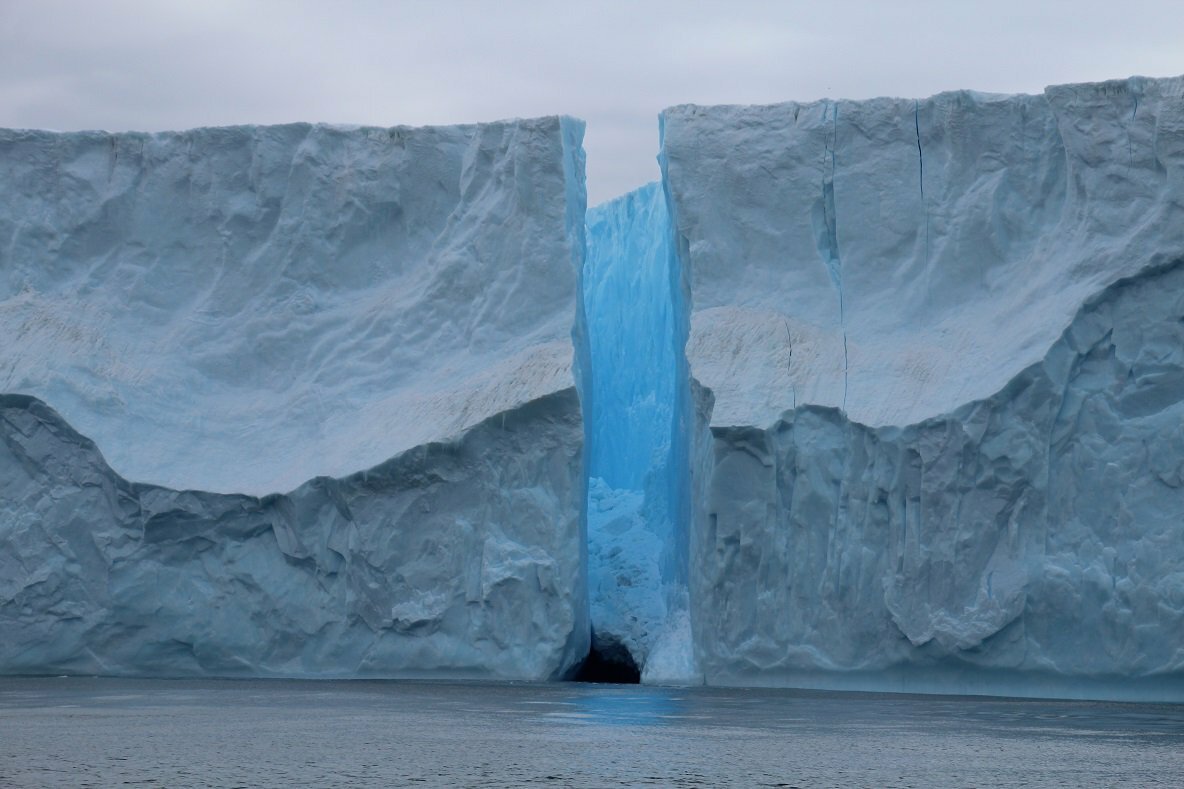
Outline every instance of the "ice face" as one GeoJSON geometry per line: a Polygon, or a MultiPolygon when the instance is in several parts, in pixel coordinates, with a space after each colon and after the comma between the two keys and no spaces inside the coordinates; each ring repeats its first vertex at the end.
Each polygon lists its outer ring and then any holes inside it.
{"type": "MultiPolygon", "coordinates": [[[[541,679],[567,676],[589,652],[581,419],[572,362],[585,218],[581,122],[549,118],[460,127],[363,129],[302,125],[216,129],[153,135],[0,131],[0,326],[10,341],[0,344],[1,391],[21,392],[0,402],[0,671],[142,675],[471,676],[541,679]]],[[[576,353],[587,354],[576,324],[576,353]]]]}
{"type": "Polygon", "coordinates": [[[664,172],[693,309],[688,354],[691,373],[705,389],[706,448],[691,441],[692,467],[702,471],[691,511],[691,618],[700,668],[708,683],[785,684],[969,692],[1072,694],[1087,686],[1121,697],[1140,678],[1158,677],[1165,697],[1183,695],[1180,499],[1173,450],[1182,401],[1180,265],[1184,258],[1184,79],[1136,80],[1052,88],[1039,97],[946,93],[921,102],[894,100],[668,110],[664,116],[664,172]]]}
{"type": "MultiPolygon", "coordinates": [[[[592,406],[589,422],[589,476],[602,479],[609,488],[643,491],[656,480],[660,488],[668,486],[676,391],[676,357],[679,347],[671,284],[672,259],[669,244],[669,220],[661,187],[655,183],[589,210],[583,296],[590,342],[593,383],[592,406]]],[[[654,504],[669,510],[668,502],[654,504]]]]}

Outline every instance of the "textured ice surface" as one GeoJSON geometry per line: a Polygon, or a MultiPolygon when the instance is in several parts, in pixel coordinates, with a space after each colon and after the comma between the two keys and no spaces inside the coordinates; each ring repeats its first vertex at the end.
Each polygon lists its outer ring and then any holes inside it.
{"type": "Polygon", "coordinates": [[[0,395],[0,669],[6,673],[72,672],[112,675],[473,676],[538,679],[561,676],[586,655],[588,642],[579,506],[583,493],[580,410],[571,388],[478,424],[457,441],[426,444],[363,472],[340,479],[317,478],[286,494],[260,498],[169,489],[126,482],[108,467],[94,444],[74,431],[43,403],[27,396],[0,395]]]}
{"type": "Polygon", "coordinates": [[[350,129],[303,125],[206,129],[172,135],[0,131],[0,330],[0,392],[19,392],[0,401],[0,672],[70,671],[112,674],[475,675],[542,679],[570,672],[588,651],[582,419],[571,367],[584,239],[582,123],[552,118],[449,128],[350,129]]]}
{"type": "Polygon", "coordinates": [[[1036,687],[1063,693],[1055,678],[1109,680],[1158,676],[1180,696],[1184,669],[1184,498],[1181,472],[1184,372],[1184,80],[1136,80],[1050,88],[1041,96],[990,96],[961,92],[919,101],[824,102],[760,107],[678,107],[664,113],[664,167],[693,306],[690,371],[704,386],[712,439],[693,448],[691,466],[703,470],[691,533],[691,600],[697,656],[708,682],[822,684],[1004,693],[1036,687]]]}
{"type": "Polygon", "coordinates": [[[573,305],[583,245],[582,123],[555,118],[452,127],[341,128],[318,125],[216,128],[157,134],[0,131],[0,328],[0,391],[37,395],[100,446],[114,469],[129,479],[174,487],[258,495],[289,490],[317,475],[342,476],[374,465],[407,448],[461,433],[489,416],[571,386],[573,305]]]}
{"type": "MultiPolygon", "coordinates": [[[[677,641],[684,656],[692,653],[688,629],[673,623],[687,623],[685,482],[686,464],[680,440],[687,387],[683,349],[686,338],[686,317],[679,269],[671,248],[670,224],[661,184],[654,183],[588,211],[587,252],[582,283],[590,356],[586,387],[589,494],[588,523],[591,618],[595,641],[625,645],[646,679],[658,679],[648,658],[660,642],[677,641]]],[[[662,679],[674,681],[677,662],[666,657],[662,679]]]]}
{"type": "Polygon", "coordinates": [[[1184,81],[1137,79],[1049,88],[1042,96],[1000,96],[955,91],[919,101],[886,99],[745,107],[675,107],[664,112],[664,155],[693,302],[692,334],[688,349],[693,375],[716,396],[712,425],[771,425],[786,408],[808,404],[841,407],[855,421],[874,426],[911,424],[994,394],[1021,370],[1042,359],[1084,301],[1114,281],[1177,256],[1184,247],[1181,205],[1184,147],[1184,81]]]}
{"type": "Polygon", "coordinates": [[[584,215],[579,124],[553,119],[437,129],[238,128],[152,136],[0,132],[0,329],[0,391],[34,394],[0,398],[0,666],[6,672],[563,675],[587,650],[589,631],[629,647],[650,680],[1004,693],[1184,696],[1184,79],[1133,79],[1013,97],[954,92],[927,99],[670,109],[662,117],[663,180],[584,215]]]}
{"type": "Polygon", "coordinates": [[[624,646],[639,666],[644,666],[652,644],[666,621],[667,605],[660,560],[668,545],[652,527],[646,516],[644,492],[611,488],[601,479],[593,478],[588,485],[588,570],[591,625],[601,649],[614,642],[624,646]]]}
{"type": "Polygon", "coordinates": [[[709,676],[734,682],[821,669],[878,672],[905,664],[1108,678],[1131,675],[1175,675],[1178,695],[1184,670],[1184,372],[1184,259],[1180,264],[1121,282],[1087,305],[1048,354],[991,397],[918,424],[900,428],[872,428],[852,422],[836,409],[810,406],[788,413],[771,428],[718,428],[707,523],[692,561],[701,660],[709,676]]]}

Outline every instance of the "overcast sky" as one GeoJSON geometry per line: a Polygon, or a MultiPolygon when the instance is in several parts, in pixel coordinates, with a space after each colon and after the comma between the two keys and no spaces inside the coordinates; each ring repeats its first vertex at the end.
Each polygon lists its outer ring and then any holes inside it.
{"type": "Polygon", "coordinates": [[[212,125],[303,120],[384,125],[453,123],[563,113],[587,120],[589,202],[599,202],[656,177],[657,112],[678,103],[750,103],[889,95],[919,98],[956,87],[998,92],[1039,92],[1047,84],[1184,73],[1184,0],[1039,0],[856,2],[685,2],[399,1],[202,0],[191,2],[102,2],[98,0],[0,0],[0,126],[60,129],[159,130],[212,125]]]}

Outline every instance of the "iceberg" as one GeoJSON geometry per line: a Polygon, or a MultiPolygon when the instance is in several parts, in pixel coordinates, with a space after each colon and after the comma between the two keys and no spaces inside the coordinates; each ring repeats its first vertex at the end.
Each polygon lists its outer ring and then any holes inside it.
{"type": "Polygon", "coordinates": [[[10,338],[0,358],[0,672],[567,678],[587,665],[624,664],[647,682],[1184,700],[1184,78],[1135,78],[1010,96],[957,91],[928,98],[671,108],[659,115],[660,180],[586,212],[580,122],[555,118],[442,128],[244,127],[157,135],[0,131],[0,324],[10,338]]]}

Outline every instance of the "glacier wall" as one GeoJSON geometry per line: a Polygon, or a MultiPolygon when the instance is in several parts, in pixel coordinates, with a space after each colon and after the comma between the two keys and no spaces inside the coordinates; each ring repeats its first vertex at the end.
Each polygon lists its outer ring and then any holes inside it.
{"type": "Polygon", "coordinates": [[[702,473],[690,524],[692,618],[699,665],[708,683],[801,685],[970,692],[1184,696],[1184,623],[1180,589],[1184,547],[1174,445],[1182,411],[1180,262],[1184,257],[1184,79],[1134,80],[1054,87],[1039,96],[997,96],[960,92],[918,101],[823,102],[762,107],[676,107],[663,114],[663,162],[680,257],[693,306],[687,351],[691,375],[706,391],[709,460],[690,450],[702,473]]]}
{"type": "Polygon", "coordinates": [[[0,132],[0,326],[9,339],[0,349],[0,585],[0,672],[90,672],[127,675],[470,676],[540,679],[567,676],[589,648],[582,419],[572,358],[588,356],[577,285],[585,248],[582,122],[548,118],[446,128],[241,127],[158,134],[0,132]]]}

